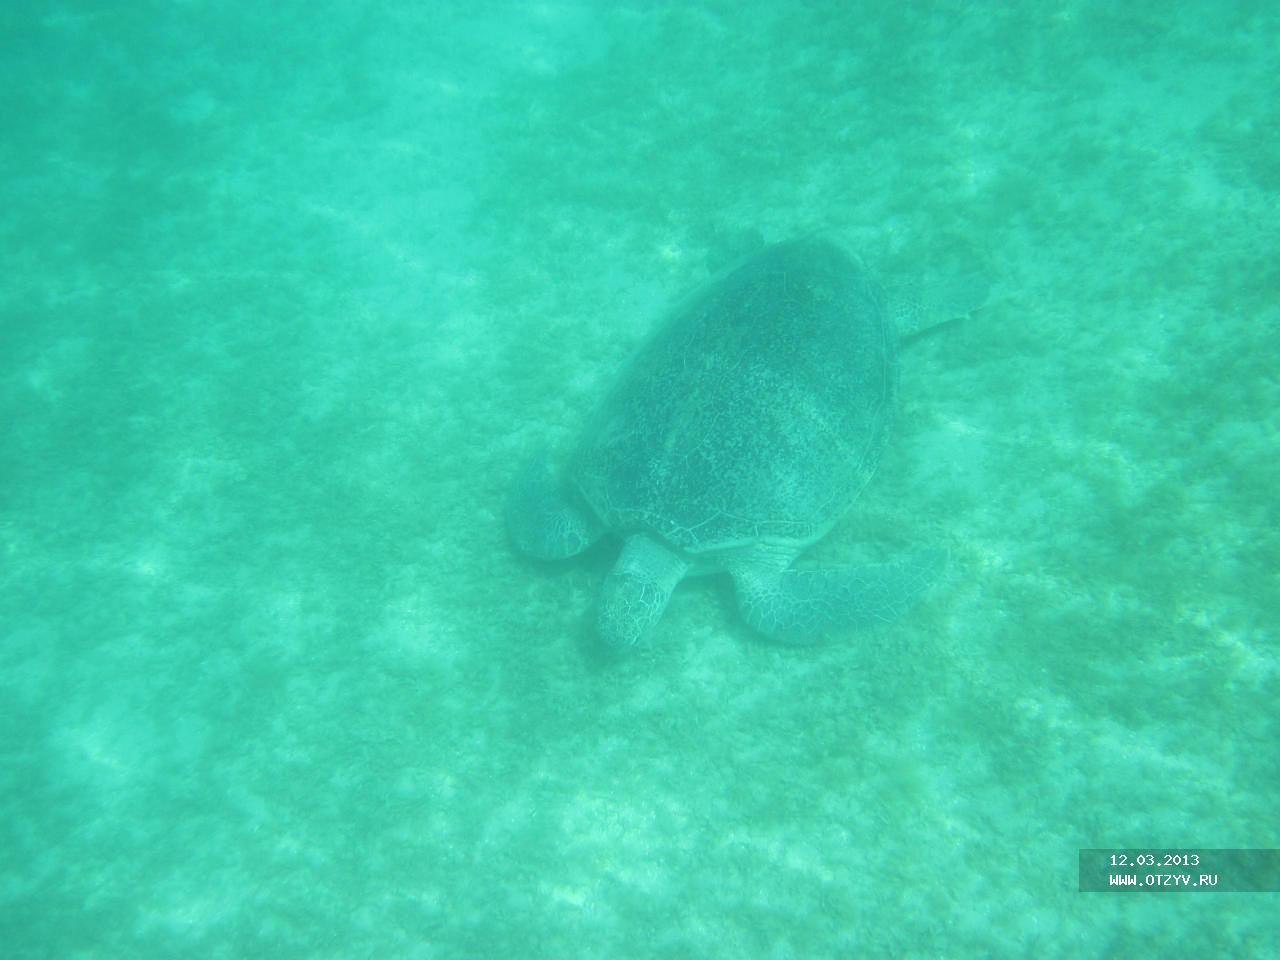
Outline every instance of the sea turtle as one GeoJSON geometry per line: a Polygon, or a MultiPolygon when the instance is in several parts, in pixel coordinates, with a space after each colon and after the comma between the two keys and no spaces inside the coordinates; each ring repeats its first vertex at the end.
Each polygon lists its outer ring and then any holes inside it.
{"type": "Polygon", "coordinates": [[[562,472],[541,457],[522,472],[507,502],[505,523],[517,550],[543,560],[566,558],[581,552],[607,531],[624,538],[620,556],[604,583],[599,614],[599,630],[606,644],[624,651],[636,645],[658,621],[675,586],[686,575],[728,572],[743,616],[755,630],[785,643],[804,643],[898,616],[936,579],[946,562],[945,550],[929,549],[883,565],[816,569],[792,568],[792,560],[831,529],[873,475],[889,433],[898,382],[897,333],[885,290],[860,263],[829,238],[810,237],[770,246],[686,299],[641,347],[597,413],[562,472]]]}

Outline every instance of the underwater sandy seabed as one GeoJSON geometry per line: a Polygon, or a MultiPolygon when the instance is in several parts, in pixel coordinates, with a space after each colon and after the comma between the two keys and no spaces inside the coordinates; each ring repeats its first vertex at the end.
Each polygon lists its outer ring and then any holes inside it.
{"type": "Polygon", "coordinates": [[[0,14],[11,66],[0,196],[0,431],[0,849],[0,937],[8,957],[1131,957],[1171,949],[1207,956],[1277,956],[1276,894],[1083,894],[1076,891],[1079,847],[1280,847],[1276,623],[1280,311],[1277,12],[1267,4],[893,4],[491,4],[269,5],[156,2],[113,6],[35,3],[0,14]],[[520,462],[541,446],[567,447],[621,363],[670,302],[751,247],[815,229],[827,230],[889,275],[928,285],[938,264],[977,258],[995,281],[987,305],[967,321],[903,351],[900,418],[879,474],[813,559],[877,559],[936,544],[952,551],[947,580],[899,624],[820,649],[780,649],[753,638],[717,579],[684,583],[644,653],[611,663],[592,644],[592,604],[614,547],[550,568],[513,557],[499,520],[504,492],[520,462]]]}

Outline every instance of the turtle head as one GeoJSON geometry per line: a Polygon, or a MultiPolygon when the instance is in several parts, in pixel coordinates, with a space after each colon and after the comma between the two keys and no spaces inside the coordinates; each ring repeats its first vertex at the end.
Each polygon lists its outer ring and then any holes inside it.
{"type": "Polygon", "coordinates": [[[645,534],[637,534],[627,538],[618,560],[603,584],[598,624],[602,640],[612,651],[626,654],[636,647],[660,619],[675,586],[685,574],[688,565],[678,554],[645,534]]]}
{"type": "Polygon", "coordinates": [[[512,487],[505,508],[505,520],[509,539],[518,552],[542,560],[560,560],[579,554],[599,538],[603,531],[597,519],[572,500],[545,456],[539,456],[525,465],[512,487]]]}

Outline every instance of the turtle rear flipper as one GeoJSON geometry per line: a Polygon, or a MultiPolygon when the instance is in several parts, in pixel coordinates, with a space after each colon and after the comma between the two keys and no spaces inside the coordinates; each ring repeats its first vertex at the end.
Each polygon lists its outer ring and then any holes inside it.
{"type": "Polygon", "coordinates": [[[982,307],[988,299],[993,282],[993,272],[985,257],[966,243],[955,241],[943,245],[928,258],[928,269],[918,273],[914,268],[885,283],[886,305],[898,333],[900,344],[906,345],[940,332],[982,307]]]}
{"type": "Polygon", "coordinates": [[[743,616],[754,629],[777,641],[796,645],[813,644],[850,630],[892,622],[912,607],[938,578],[947,564],[947,550],[931,549],[882,565],[817,569],[790,569],[779,571],[745,563],[731,571],[743,616]]]}

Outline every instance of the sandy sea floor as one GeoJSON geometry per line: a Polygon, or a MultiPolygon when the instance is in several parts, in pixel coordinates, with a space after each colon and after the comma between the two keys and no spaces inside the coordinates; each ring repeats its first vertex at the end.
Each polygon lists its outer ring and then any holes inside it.
{"type": "Polygon", "coordinates": [[[998,957],[1277,956],[1277,894],[1077,892],[1080,847],[1280,848],[1278,739],[1280,216],[1280,13],[1261,3],[894,4],[544,3],[224,4],[151,2],[123,5],[29,2],[0,13],[8,65],[0,190],[0,787],[0,938],[7,958],[998,957]],[[813,559],[876,559],[928,544],[952,551],[947,580],[900,623],[823,648],[781,649],[753,637],[718,579],[683,584],[648,649],[621,663],[603,657],[592,639],[592,605],[615,546],[551,567],[513,557],[501,527],[502,498],[520,462],[539,447],[569,445],[624,359],[671,302],[753,245],[814,230],[835,235],[888,275],[929,284],[942,264],[977,259],[995,282],[983,310],[903,352],[900,419],[878,476],[813,559]]]}

